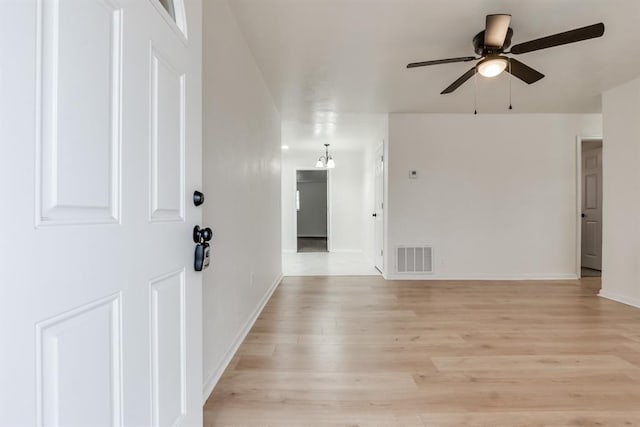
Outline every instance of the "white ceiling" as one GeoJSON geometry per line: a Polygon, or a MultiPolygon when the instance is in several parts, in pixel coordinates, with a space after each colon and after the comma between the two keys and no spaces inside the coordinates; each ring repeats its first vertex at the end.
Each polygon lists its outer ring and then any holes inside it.
{"type": "MultiPolygon", "coordinates": [[[[514,112],[600,112],[600,93],[640,75],[640,0],[287,0],[229,0],[232,8],[285,122],[296,126],[299,136],[311,137],[317,127],[369,113],[412,112],[469,113],[474,110],[474,81],[470,80],[453,94],[440,96],[441,91],[471,67],[472,63],[449,64],[408,70],[404,67],[408,62],[474,55],[471,38],[484,28],[485,15],[492,13],[512,13],[513,44],[599,22],[605,22],[606,33],[602,38],[516,56],[522,61],[546,75],[544,79],[530,86],[514,78],[512,87],[514,112]]],[[[478,78],[477,101],[479,113],[507,112],[509,84],[508,76],[504,74],[494,79],[478,78]]]]}
{"type": "Polygon", "coordinates": [[[291,120],[282,120],[282,144],[293,149],[323,151],[325,142],[331,144],[330,150],[333,152],[338,151],[354,151],[361,150],[367,147],[375,147],[382,143],[385,134],[386,116],[381,114],[316,113],[311,121],[291,120]]]}

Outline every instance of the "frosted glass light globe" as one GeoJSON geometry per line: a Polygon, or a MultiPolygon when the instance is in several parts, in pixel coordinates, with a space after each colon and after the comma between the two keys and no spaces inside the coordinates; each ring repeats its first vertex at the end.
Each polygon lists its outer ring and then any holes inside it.
{"type": "Polygon", "coordinates": [[[506,58],[502,57],[488,57],[482,61],[477,65],[477,69],[479,73],[483,76],[488,78],[495,77],[502,73],[506,68],[508,63],[506,58]]]}

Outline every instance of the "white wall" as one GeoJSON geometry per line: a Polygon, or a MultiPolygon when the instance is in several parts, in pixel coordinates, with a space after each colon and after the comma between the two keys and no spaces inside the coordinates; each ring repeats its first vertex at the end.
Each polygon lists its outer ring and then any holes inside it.
{"type": "Polygon", "coordinates": [[[603,93],[603,124],[604,128],[603,155],[603,269],[601,296],[640,307],[640,126],[640,78],[603,93]]]}
{"type": "MultiPolygon", "coordinates": [[[[363,161],[364,151],[330,151],[336,163],[336,168],[330,170],[329,187],[330,198],[329,219],[329,238],[330,250],[336,252],[358,252],[363,251],[364,247],[362,222],[366,220],[365,209],[363,205],[363,188],[364,182],[363,161]]],[[[288,150],[282,152],[282,250],[286,252],[295,252],[297,247],[296,236],[295,183],[295,169],[313,169],[316,162],[322,151],[320,146],[318,152],[303,150],[288,150]]]]}
{"type": "Polygon", "coordinates": [[[212,227],[214,232],[212,256],[212,266],[204,272],[203,316],[204,322],[204,397],[207,397],[268,296],[281,277],[280,226],[280,117],[226,0],[206,0],[204,4],[204,141],[203,176],[206,201],[203,207],[204,225],[212,227]]]}
{"type": "Polygon", "coordinates": [[[444,278],[571,278],[577,275],[576,233],[578,217],[576,205],[576,135],[601,136],[601,115],[467,115],[391,114],[389,124],[387,238],[385,249],[386,275],[391,278],[395,269],[395,246],[429,244],[434,246],[434,274],[427,277],[444,278]],[[408,179],[408,172],[413,169],[420,175],[417,180],[408,179]]]}

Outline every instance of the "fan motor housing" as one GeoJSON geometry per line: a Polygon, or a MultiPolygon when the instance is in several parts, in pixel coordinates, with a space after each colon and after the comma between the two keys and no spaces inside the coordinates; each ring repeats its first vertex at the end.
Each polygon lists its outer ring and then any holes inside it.
{"type": "Polygon", "coordinates": [[[478,55],[483,56],[499,54],[501,53],[511,45],[511,41],[513,34],[513,29],[509,26],[504,42],[503,46],[499,48],[486,47],[484,44],[485,36],[485,32],[484,30],[479,33],[473,38],[473,42],[474,50],[478,55]]]}

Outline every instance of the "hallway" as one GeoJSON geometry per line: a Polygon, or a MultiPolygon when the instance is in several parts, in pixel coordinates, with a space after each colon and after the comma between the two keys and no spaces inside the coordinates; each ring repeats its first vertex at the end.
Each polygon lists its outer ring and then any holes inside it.
{"type": "Polygon", "coordinates": [[[640,313],[637,309],[596,297],[600,279],[552,282],[400,282],[371,277],[286,277],[262,313],[205,406],[205,426],[398,425],[412,426],[517,425],[640,425],[640,313]]]}

